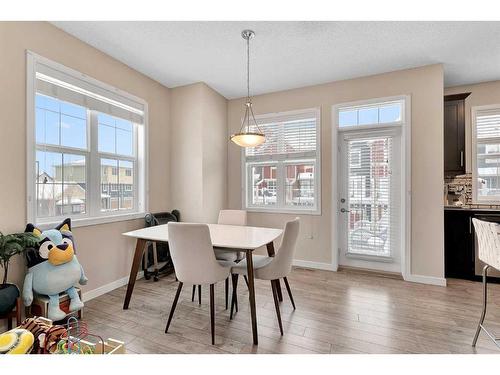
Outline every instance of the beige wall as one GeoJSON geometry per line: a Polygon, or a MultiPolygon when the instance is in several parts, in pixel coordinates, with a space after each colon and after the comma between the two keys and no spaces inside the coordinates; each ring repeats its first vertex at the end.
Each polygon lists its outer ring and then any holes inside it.
{"type": "MultiPolygon", "coordinates": [[[[332,226],[331,195],[332,143],[331,107],[336,104],[366,99],[407,94],[411,95],[412,123],[412,204],[411,256],[412,274],[436,277],[440,278],[444,276],[443,214],[442,203],[443,163],[443,73],[441,64],[430,66],[291,90],[256,96],[253,100],[255,110],[259,114],[317,107],[321,107],[322,177],[322,216],[301,215],[302,220],[296,259],[328,264],[332,262],[331,235],[332,226]]],[[[230,208],[242,208],[240,148],[230,144],[228,151],[228,204],[230,208]]],[[[250,224],[265,226],[281,227],[286,220],[292,219],[295,215],[255,213],[250,215],[250,224]]],[[[228,113],[228,134],[238,130],[242,113],[244,99],[229,100],[228,113]]]]}
{"type": "Polygon", "coordinates": [[[226,196],[227,124],[227,100],[204,83],[198,83],[190,85],[171,89],[171,136],[171,169],[172,175],[171,184],[172,202],[180,210],[183,221],[200,222],[216,222],[219,210],[225,206],[226,196]]]}
{"type": "MultiPolygon", "coordinates": [[[[169,89],[45,22],[0,22],[0,88],[1,117],[0,158],[1,162],[0,197],[0,230],[6,233],[24,230],[26,223],[26,53],[27,49],[93,77],[146,100],[149,105],[149,207],[151,211],[171,210],[169,186],[170,167],[169,156],[169,89]]],[[[129,272],[134,241],[124,238],[120,233],[143,226],[142,219],[101,225],[75,228],[74,232],[79,260],[85,268],[89,281],[83,290],[91,290],[127,276],[129,272]]],[[[24,260],[16,256],[10,274],[9,280],[22,286],[24,274],[24,260]]]]}
{"type": "Polygon", "coordinates": [[[465,147],[466,159],[466,172],[472,173],[472,161],[471,157],[472,139],[472,131],[471,108],[474,106],[479,106],[496,104],[500,104],[500,81],[491,81],[493,82],[488,82],[470,85],[458,86],[444,89],[445,95],[455,94],[468,92],[472,93],[465,100],[465,137],[466,143],[465,147]]]}

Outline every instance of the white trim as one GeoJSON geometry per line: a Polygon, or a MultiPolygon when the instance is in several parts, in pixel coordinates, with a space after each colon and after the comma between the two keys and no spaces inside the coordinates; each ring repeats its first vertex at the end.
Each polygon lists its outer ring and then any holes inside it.
{"type": "Polygon", "coordinates": [[[331,107],[332,135],[332,169],[331,182],[332,198],[331,207],[332,217],[331,236],[332,266],[337,270],[339,265],[339,218],[339,199],[338,180],[340,144],[339,143],[339,133],[349,130],[355,130],[376,128],[381,129],[385,127],[393,127],[400,124],[404,124],[401,128],[402,145],[404,141],[404,157],[401,174],[402,181],[401,198],[401,232],[401,238],[404,239],[404,248],[401,252],[401,267],[400,271],[405,281],[411,274],[411,95],[400,95],[395,96],[356,101],[336,104],[331,107]],[[338,124],[338,112],[340,108],[394,101],[400,101],[403,100],[404,109],[402,121],[397,123],[379,124],[375,126],[361,126],[339,129],[338,124]]]}
{"type": "Polygon", "coordinates": [[[252,160],[252,156],[247,160],[245,153],[245,148],[242,148],[240,153],[241,169],[241,191],[242,207],[250,212],[263,213],[280,213],[289,214],[312,215],[320,216],[322,213],[322,207],[321,198],[322,194],[321,177],[322,173],[321,166],[321,107],[315,107],[311,108],[255,115],[257,121],[268,118],[283,121],[288,117],[298,116],[302,114],[313,114],[317,120],[316,129],[316,150],[313,157],[305,154],[298,155],[294,158],[279,158],[271,156],[263,161],[259,156],[258,160],[252,160]],[[284,203],[285,199],[284,186],[278,182],[286,180],[283,175],[284,165],[296,163],[301,164],[308,162],[314,164],[315,174],[315,206],[312,208],[287,208],[284,203]],[[276,205],[272,206],[265,206],[251,205],[249,202],[250,191],[248,190],[249,176],[247,165],[259,165],[257,164],[270,165],[275,165],[277,169],[277,198],[276,205]],[[282,201],[279,201],[280,196],[282,201]]]}
{"type": "MultiPolygon", "coordinates": [[[[100,213],[100,189],[93,188],[90,183],[86,190],[86,214],[73,216],[72,220],[75,227],[142,218],[149,206],[149,149],[148,104],[145,100],[90,77],[66,66],[50,60],[26,49],[27,68],[26,82],[26,125],[27,129],[26,146],[26,177],[27,193],[26,197],[27,205],[27,221],[39,224],[45,227],[60,221],[61,217],[52,217],[37,219],[36,214],[35,167],[36,153],[35,99],[36,91],[36,67],[38,63],[57,71],[106,91],[135,105],[142,107],[143,111],[143,123],[139,125],[134,123],[134,137],[135,141],[133,162],[134,166],[134,183],[136,187],[134,191],[134,208],[124,213],[100,213]],[[142,143],[143,147],[139,147],[142,143]]],[[[100,167],[93,174],[90,169],[91,165],[95,168],[99,157],[106,156],[105,153],[99,153],[97,149],[97,132],[90,127],[97,127],[95,113],[91,111],[91,115],[87,117],[87,149],[68,150],[72,153],[77,153],[86,156],[86,173],[87,183],[100,180],[100,167]],[[92,151],[96,154],[91,159],[92,151]],[[88,137],[89,133],[93,138],[88,137]]],[[[131,157],[112,154],[113,159],[131,161],[131,157]]],[[[56,152],[63,152],[68,148],[61,145],[56,152]]]]}
{"type": "MultiPolygon", "coordinates": [[[[122,278],[101,286],[92,290],[84,292],[82,295],[83,302],[87,302],[93,299],[112,291],[121,287],[128,284],[129,276],[126,276],[122,278]]],[[[143,278],[145,272],[140,271],[137,276],[137,280],[143,278]]]]}
{"type": "Polygon", "coordinates": [[[298,267],[312,269],[322,270],[333,271],[337,271],[337,267],[330,263],[315,262],[309,261],[304,260],[294,259],[292,263],[293,266],[298,267]]]}
{"type": "Polygon", "coordinates": [[[426,284],[446,287],[447,285],[447,280],[444,278],[429,276],[410,274],[405,277],[404,276],[404,280],[410,282],[426,284]]]}
{"type": "MultiPolygon", "coordinates": [[[[143,212],[137,212],[133,213],[121,213],[98,217],[93,217],[71,218],[71,224],[72,228],[89,226],[109,223],[132,220],[140,219],[144,219],[145,213],[143,212]]],[[[37,223],[37,227],[43,230],[52,228],[62,221],[61,217],[57,220],[53,220],[45,222],[41,222],[37,223]]]]}

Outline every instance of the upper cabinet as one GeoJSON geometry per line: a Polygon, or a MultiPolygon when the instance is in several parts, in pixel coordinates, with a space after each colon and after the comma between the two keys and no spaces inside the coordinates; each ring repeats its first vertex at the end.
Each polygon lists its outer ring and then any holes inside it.
{"type": "Polygon", "coordinates": [[[456,175],[465,173],[465,99],[471,93],[464,93],[462,94],[449,95],[444,97],[444,171],[445,175],[456,175]]]}

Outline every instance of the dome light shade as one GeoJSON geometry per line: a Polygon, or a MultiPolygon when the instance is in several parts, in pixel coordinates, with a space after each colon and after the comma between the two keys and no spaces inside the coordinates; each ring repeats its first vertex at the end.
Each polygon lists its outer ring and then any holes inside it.
{"type": "Polygon", "coordinates": [[[238,133],[231,135],[230,140],[240,147],[255,147],[260,145],[265,142],[265,138],[264,134],[260,133],[256,133],[249,132],[245,133],[238,133]]]}

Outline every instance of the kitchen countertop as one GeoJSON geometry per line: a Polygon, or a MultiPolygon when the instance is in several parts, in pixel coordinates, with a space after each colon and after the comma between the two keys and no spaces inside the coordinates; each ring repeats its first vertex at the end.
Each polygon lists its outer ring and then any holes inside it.
{"type": "Polygon", "coordinates": [[[486,208],[488,207],[482,208],[472,208],[465,206],[467,207],[449,206],[444,206],[444,210],[461,211],[485,212],[483,211],[491,212],[500,212],[500,208],[486,208]]]}

